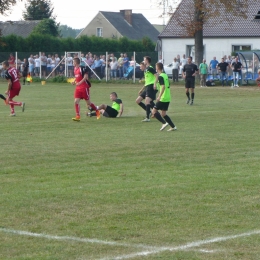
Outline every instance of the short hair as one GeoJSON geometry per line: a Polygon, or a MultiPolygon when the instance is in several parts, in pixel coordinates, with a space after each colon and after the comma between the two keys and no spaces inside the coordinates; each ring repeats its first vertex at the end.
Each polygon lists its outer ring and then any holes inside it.
{"type": "Polygon", "coordinates": [[[80,64],[80,60],[81,59],[77,58],[72,59],[74,60],[76,64],[80,64]]]}
{"type": "Polygon", "coordinates": [[[141,64],[139,65],[145,65],[143,61],[139,63],[141,64]]]}
{"type": "Polygon", "coordinates": [[[113,96],[117,97],[117,93],[116,92],[112,92],[111,95],[115,95],[113,96]]]}
{"type": "Polygon", "coordinates": [[[2,65],[4,65],[8,67],[9,66],[9,62],[8,61],[4,61],[3,60],[2,65]]]}
{"type": "Polygon", "coordinates": [[[147,56],[145,56],[144,59],[146,59],[150,64],[151,62],[151,57],[147,56]]]}
{"type": "Polygon", "coordinates": [[[157,62],[159,63],[156,63],[156,67],[157,66],[159,70],[163,70],[163,64],[161,62],[157,62]]]}
{"type": "Polygon", "coordinates": [[[189,57],[192,61],[192,56],[188,56],[188,59],[189,57]]]}

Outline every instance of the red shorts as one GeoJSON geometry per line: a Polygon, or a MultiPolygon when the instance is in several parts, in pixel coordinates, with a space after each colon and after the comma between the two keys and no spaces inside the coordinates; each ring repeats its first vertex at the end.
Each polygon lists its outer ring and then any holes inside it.
{"type": "Polygon", "coordinates": [[[22,87],[15,87],[17,88],[13,88],[9,91],[8,95],[9,99],[15,98],[14,97],[19,95],[21,88],[22,87]]]}
{"type": "Polygon", "coordinates": [[[88,100],[90,99],[90,95],[89,88],[87,87],[81,88],[83,87],[76,87],[74,94],[74,98],[78,98],[88,100]]]}

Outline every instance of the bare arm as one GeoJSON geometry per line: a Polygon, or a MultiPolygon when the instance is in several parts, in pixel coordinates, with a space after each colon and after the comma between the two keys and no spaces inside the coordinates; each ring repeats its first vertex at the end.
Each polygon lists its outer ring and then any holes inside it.
{"type": "Polygon", "coordinates": [[[123,113],[123,103],[120,104],[120,108],[119,112],[118,117],[121,117],[123,113]]]}

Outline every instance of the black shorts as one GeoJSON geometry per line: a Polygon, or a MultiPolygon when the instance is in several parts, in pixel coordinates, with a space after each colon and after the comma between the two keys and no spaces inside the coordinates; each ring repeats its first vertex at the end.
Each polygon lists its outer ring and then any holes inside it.
{"type": "Polygon", "coordinates": [[[185,88],[195,88],[195,77],[186,77],[185,82],[185,88]]]}
{"type": "Polygon", "coordinates": [[[157,99],[156,98],[156,96],[157,90],[154,90],[154,85],[152,84],[148,85],[146,87],[146,97],[148,97],[152,99],[153,100],[157,99]]]}
{"type": "Polygon", "coordinates": [[[155,104],[154,108],[157,110],[167,111],[169,106],[170,102],[163,102],[159,101],[155,104]]]}
{"type": "Polygon", "coordinates": [[[47,70],[47,66],[43,65],[41,65],[41,70],[42,72],[46,72],[47,70]]]}
{"type": "Polygon", "coordinates": [[[105,109],[105,111],[108,115],[108,116],[113,118],[117,117],[118,113],[119,112],[110,106],[106,106],[108,107],[105,109]]]}
{"type": "Polygon", "coordinates": [[[145,90],[138,96],[141,96],[144,100],[146,96],[146,90],[145,90]]]}

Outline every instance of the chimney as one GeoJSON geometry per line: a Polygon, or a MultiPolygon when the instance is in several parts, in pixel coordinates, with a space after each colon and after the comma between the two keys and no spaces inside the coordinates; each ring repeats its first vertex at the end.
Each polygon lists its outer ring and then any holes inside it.
{"type": "Polygon", "coordinates": [[[124,17],[125,20],[131,25],[132,25],[132,10],[130,9],[126,9],[128,10],[120,10],[120,12],[124,17]]]}

